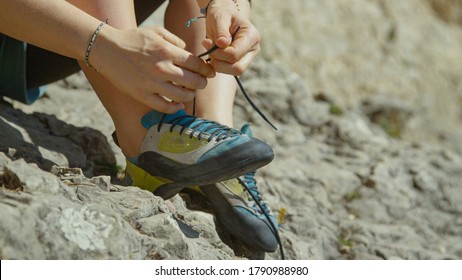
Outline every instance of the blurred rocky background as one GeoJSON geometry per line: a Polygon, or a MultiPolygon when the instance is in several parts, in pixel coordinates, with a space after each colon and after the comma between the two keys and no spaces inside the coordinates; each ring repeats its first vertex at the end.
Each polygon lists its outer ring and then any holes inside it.
{"type": "MultiPolygon", "coordinates": [[[[252,121],[256,136],[271,144],[276,152],[275,161],[258,172],[260,189],[281,223],[281,236],[287,258],[294,259],[462,259],[462,86],[462,0],[347,0],[343,1],[287,0],[253,1],[253,19],[262,34],[262,53],[252,67],[242,78],[244,85],[256,103],[280,128],[276,133],[260,119],[238,92],[235,109],[236,126],[252,121]]],[[[188,259],[279,258],[279,252],[265,254],[246,247],[223,230],[205,200],[193,194],[180,194],[167,202],[137,188],[120,186],[124,167],[123,156],[111,139],[112,122],[81,73],[49,86],[46,96],[31,106],[5,100],[0,105],[0,205],[2,215],[0,226],[0,259],[188,259]]],[[[160,11],[145,24],[160,24],[162,15],[160,11]]]]}

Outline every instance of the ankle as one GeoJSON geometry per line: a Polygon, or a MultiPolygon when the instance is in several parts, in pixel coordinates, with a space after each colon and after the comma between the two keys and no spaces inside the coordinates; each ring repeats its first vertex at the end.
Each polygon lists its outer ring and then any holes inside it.
{"type": "Polygon", "coordinates": [[[132,131],[128,132],[123,130],[117,130],[117,136],[118,144],[122,151],[125,156],[128,157],[133,158],[138,156],[147,131],[143,129],[144,130],[132,131]]]}

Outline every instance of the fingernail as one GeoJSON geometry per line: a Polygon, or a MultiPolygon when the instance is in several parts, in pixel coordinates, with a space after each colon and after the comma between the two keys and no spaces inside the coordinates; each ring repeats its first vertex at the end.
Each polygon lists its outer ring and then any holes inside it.
{"type": "Polygon", "coordinates": [[[210,66],[209,70],[206,74],[207,79],[208,78],[212,78],[216,76],[216,72],[212,66],[210,66]]]}
{"type": "Polygon", "coordinates": [[[212,71],[212,73],[211,71],[207,77],[210,78],[214,78],[216,75],[216,71],[212,71]]]}

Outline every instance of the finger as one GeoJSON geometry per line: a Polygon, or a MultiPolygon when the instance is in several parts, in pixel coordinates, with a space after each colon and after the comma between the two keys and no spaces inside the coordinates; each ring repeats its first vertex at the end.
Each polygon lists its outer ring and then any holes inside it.
{"type": "MultiPolygon", "coordinates": [[[[180,86],[190,89],[194,90],[199,89],[203,89],[207,84],[207,79],[202,75],[181,67],[173,64],[169,61],[163,61],[156,64],[157,70],[155,75],[152,79],[153,84],[147,86],[152,89],[152,86],[156,86],[153,82],[171,82],[180,86]]],[[[213,68],[214,67],[208,64],[207,67],[213,68]]]]}
{"type": "MultiPolygon", "coordinates": [[[[175,84],[192,90],[203,89],[206,87],[207,83],[207,79],[201,75],[190,71],[186,69],[175,67],[175,72],[174,72],[169,80],[175,84]]],[[[209,66],[213,68],[211,65],[209,66]]]]}
{"type": "Polygon", "coordinates": [[[211,78],[215,76],[214,68],[203,60],[192,54],[187,52],[183,52],[181,53],[177,52],[174,54],[173,61],[174,64],[181,67],[193,72],[197,73],[205,77],[211,78]]]}
{"type": "Polygon", "coordinates": [[[260,48],[259,43],[259,36],[253,35],[246,33],[239,33],[235,35],[235,39],[230,46],[223,49],[219,49],[214,52],[209,56],[214,59],[219,60],[230,63],[235,63],[240,60],[250,52],[254,52],[258,53],[260,48]]]}
{"type": "Polygon", "coordinates": [[[169,101],[155,93],[153,93],[145,95],[144,99],[140,101],[154,109],[158,111],[163,113],[172,114],[176,112],[185,108],[184,104],[179,102],[173,102],[169,101]]]}
{"type": "Polygon", "coordinates": [[[220,48],[225,48],[231,44],[232,38],[229,28],[231,25],[231,15],[227,13],[214,13],[211,17],[207,19],[207,34],[210,39],[220,48]]]}
{"type": "Polygon", "coordinates": [[[210,39],[204,39],[201,41],[201,45],[207,50],[211,49],[214,45],[213,41],[210,39]]]}
{"type": "Polygon", "coordinates": [[[259,52],[260,47],[259,42],[260,44],[260,36],[258,32],[255,28],[241,28],[235,35],[232,44],[231,42],[231,46],[235,52],[234,55],[237,60],[245,56],[248,52],[258,50],[259,52]]]}
{"type": "Polygon", "coordinates": [[[195,96],[195,91],[176,84],[169,82],[160,82],[162,83],[157,83],[156,87],[153,88],[153,91],[173,101],[180,102],[187,102],[193,100],[195,96]]]}
{"type": "Polygon", "coordinates": [[[256,55],[255,53],[248,53],[247,55],[242,58],[242,59],[235,63],[230,63],[219,60],[213,59],[209,63],[215,68],[216,72],[223,73],[231,75],[238,76],[244,73],[250,66],[256,55]]]}
{"type": "MultiPolygon", "coordinates": [[[[183,68],[172,65],[174,66],[165,69],[162,74],[159,74],[159,78],[161,78],[165,81],[170,81],[175,84],[182,87],[192,90],[203,89],[207,86],[207,79],[203,76],[183,68]]],[[[213,68],[210,64],[209,67],[213,68]]]]}

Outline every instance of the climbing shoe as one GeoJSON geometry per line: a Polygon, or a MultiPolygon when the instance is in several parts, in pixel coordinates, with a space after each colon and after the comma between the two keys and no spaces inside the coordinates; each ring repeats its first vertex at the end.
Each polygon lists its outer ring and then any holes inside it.
{"type": "Polygon", "coordinates": [[[141,148],[140,154],[134,158],[127,158],[126,175],[126,184],[135,186],[152,191],[156,195],[166,199],[170,198],[186,187],[208,185],[238,177],[261,167],[271,162],[274,156],[273,152],[270,146],[238,130],[227,127],[216,122],[199,118],[189,115],[185,111],[181,110],[174,114],[164,114],[154,111],[147,114],[142,118],[142,124],[148,131],[141,148]]]}
{"type": "MultiPolygon", "coordinates": [[[[199,187],[203,194],[209,199],[213,206],[217,218],[223,225],[228,232],[245,243],[254,248],[268,252],[272,252],[277,249],[279,240],[278,232],[278,223],[268,204],[263,201],[255,179],[255,171],[247,173],[240,177],[220,182],[210,185],[199,187]]],[[[253,136],[249,125],[247,124],[242,127],[241,131],[244,135],[253,136]]]]}

